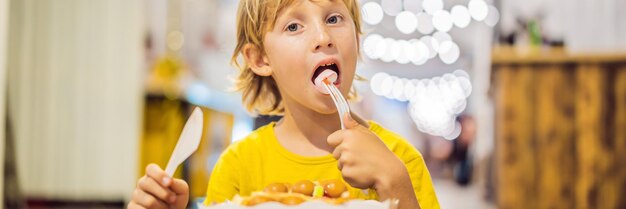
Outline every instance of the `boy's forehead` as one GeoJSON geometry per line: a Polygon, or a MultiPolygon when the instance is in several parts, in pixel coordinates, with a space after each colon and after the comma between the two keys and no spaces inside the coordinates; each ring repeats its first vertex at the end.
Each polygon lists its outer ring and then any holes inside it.
{"type": "Polygon", "coordinates": [[[305,2],[310,2],[315,3],[321,5],[326,5],[338,2],[338,0],[284,0],[284,5],[280,6],[283,8],[289,8],[296,7],[300,5],[305,2]]]}
{"type": "Polygon", "coordinates": [[[343,1],[341,0],[284,0],[285,4],[283,5],[279,5],[279,9],[277,12],[277,16],[281,16],[285,14],[290,13],[294,11],[298,11],[298,7],[305,3],[312,3],[320,7],[324,7],[333,6],[339,3],[343,3],[343,1]]]}

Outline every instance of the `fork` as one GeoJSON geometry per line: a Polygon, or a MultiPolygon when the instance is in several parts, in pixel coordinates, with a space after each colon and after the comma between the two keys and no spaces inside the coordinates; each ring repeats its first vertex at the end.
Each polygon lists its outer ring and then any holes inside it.
{"type": "Polygon", "coordinates": [[[340,117],[341,129],[345,129],[344,116],[345,118],[346,113],[350,113],[349,105],[337,87],[327,80],[329,79],[325,79],[324,81],[324,85],[326,89],[329,93],[332,99],[335,104],[338,111],[339,117],[340,117]]]}
{"type": "MultiPolygon", "coordinates": [[[[346,113],[350,114],[350,109],[348,104],[346,100],[341,93],[336,87],[336,86],[332,84],[327,80],[329,79],[324,79],[324,85],[326,89],[329,93],[338,110],[338,113],[340,117],[341,129],[346,129],[344,123],[344,118],[346,113]]],[[[362,189],[361,191],[366,195],[368,195],[370,190],[366,189],[362,189]]]]}

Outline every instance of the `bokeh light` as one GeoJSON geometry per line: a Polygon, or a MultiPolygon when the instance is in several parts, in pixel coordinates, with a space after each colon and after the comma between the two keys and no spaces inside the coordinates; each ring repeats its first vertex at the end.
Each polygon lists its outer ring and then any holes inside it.
{"type": "Polygon", "coordinates": [[[484,21],[486,25],[490,26],[491,27],[495,26],[499,21],[500,17],[500,14],[497,8],[491,5],[488,8],[488,12],[487,16],[484,21]]]}
{"type": "Polygon", "coordinates": [[[385,53],[384,53],[380,59],[385,62],[390,62],[395,60],[399,53],[400,47],[398,43],[393,39],[389,38],[385,38],[384,40],[386,47],[385,53]]]}
{"type": "Polygon", "coordinates": [[[373,59],[377,59],[381,57],[384,52],[384,49],[383,51],[379,51],[378,44],[382,42],[384,40],[383,37],[378,34],[371,34],[366,37],[365,38],[363,42],[363,51],[368,58],[373,59]]]}
{"type": "Polygon", "coordinates": [[[439,56],[442,62],[446,64],[451,64],[455,62],[456,62],[460,55],[460,50],[457,44],[451,41],[445,41],[440,44],[439,51],[439,56]]]}
{"type": "Polygon", "coordinates": [[[429,58],[428,57],[430,52],[429,51],[428,46],[427,46],[420,40],[414,40],[410,43],[412,43],[413,48],[415,48],[415,55],[414,57],[410,57],[412,63],[416,65],[421,65],[425,63],[429,58]]]}
{"type": "Polygon", "coordinates": [[[408,80],[408,79],[403,78],[401,79],[395,79],[391,94],[391,97],[400,101],[407,101],[407,98],[406,98],[404,93],[405,89],[405,85],[408,80]]]}
{"type": "Polygon", "coordinates": [[[370,87],[372,91],[375,95],[383,95],[382,87],[383,83],[383,82],[389,75],[385,73],[377,73],[373,75],[370,80],[370,87]]]}
{"type": "Polygon", "coordinates": [[[420,41],[427,46],[428,52],[428,57],[426,58],[430,59],[434,58],[437,54],[437,53],[434,49],[432,43],[432,39],[434,39],[430,36],[424,36],[420,38],[420,41]]]}
{"type": "Polygon", "coordinates": [[[389,96],[392,91],[393,85],[395,80],[393,76],[388,76],[384,78],[381,84],[380,91],[380,95],[387,96],[388,94],[389,96]]]}
{"type": "Polygon", "coordinates": [[[423,10],[422,4],[422,0],[403,0],[404,5],[404,9],[405,11],[409,11],[415,14],[417,14],[423,10]]]}
{"type": "Polygon", "coordinates": [[[463,110],[466,102],[465,99],[471,94],[472,86],[466,71],[458,69],[452,73],[447,73],[440,77],[438,76],[428,79],[413,79],[399,78],[382,72],[376,73],[370,78],[370,87],[375,95],[384,96],[392,99],[407,100],[414,102],[424,96],[435,96],[442,105],[446,106],[450,113],[458,114],[463,110]],[[458,109],[459,106],[463,108],[458,109]]]}
{"type": "Polygon", "coordinates": [[[468,26],[471,21],[471,17],[469,11],[466,6],[460,5],[456,5],[451,9],[451,13],[454,25],[460,28],[464,28],[468,26]]]}
{"type": "Polygon", "coordinates": [[[481,21],[485,19],[487,17],[488,7],[485,1],[483,0],[470,0],[469,4],[468,2],[468,7],[471,17],[477,21],[481,21]]]}
{"type": "Polygon", "coordinates": [[[399,14],[402,10],[403,5],[402,1],[404,0],[381,0],[381,5],[385,13],[391,16],[395,16],[399,14]]]}
{"type": "MultiPolygon", "coordinates": [[[[467,99],[471,92],[471,85],[467,72],[460,70],[456,70],[452,73],[449,73],[428,79],[412,79],[400,78],[383,73],[377,73],[372,76],[370,86],[374,94],[399,101],[409,101],[408,110],[410,116],[420,131],[433,135],[443,137],[450,140],[458,137],[461,128],[456,120],[456,116],[465,110],[467,103],[467,99]]],[[[413,41],[413,44],[421,42],[413,41]]],[[[443,42],[446,44],[450,42],[443,42]]]]}
{"type": "Polygon", "coordinates": [[[417,28],[418,31],[423,34],[429,34],[433,32],[434,30],[434,28],[432,24],[432,16],[429,14],[425,13],[421,12],[423,13],[419,13],[416,15],[418,23],[417,28]]]}
{"type": "Polygon", "coordinates": [[[460,136],[462,129],[462,127],[460,123],[459,122],[455,122],[454,125],[454,130],[449,134],[445,136],[442,137],[447,140],[453,140],[460,136]]]}
{"type": "Polygon", "coordinates": [[[397,57],[395,57],[395,61],[401,64],[406,64],[410,62],[409,57],[408,58],[411,49],[410,48],[411,46],[409,42],[404,40],[401,40],[397,41],[397,43],[399,45],[399,49],[397,57]]]}
{"type": "Polygon", "coordinates": [[[384,16],[384,14],[381,6],[376,2],[367,2],[362,6],[363,20],[366,23],[371,25],[375,25],[381,22],[384,16]]]}
{"type": "Polygon", "coordinates": [[[432,23],[433,23],[434,28],[440,31],[446,32],[450,31],[453,26],[453,22],[451,14],[447,11],[443,10],[437,10],[433,15],[432,23]]]}
{"type": "Polygon", "coordinates": [[[429,14],[433,14],[437,11],[441,10],[444,8],[444,4],[442,0],[424,0],[422,4],[422,6],[425,12],[426,12],[429,14]]]}
{"type": "Polygon", "coordinates": [[[417,17],[412,12],[408,11],[403,11],[396,16],[395,20],[395,24],[398,30],[404,34],[408,34],[412,33],[416,30],[418,23],[417,17]]]}
{"type": "Polygon", "coordinates": [[[430,40],[432,41],[433,49],[438,52],[439,52],[439,48],[440,44],[446,41],[452,41],[452,38],[448,33],[440,31],[438,31],[434,33],[432,37],[434,39],[430,40]]]}

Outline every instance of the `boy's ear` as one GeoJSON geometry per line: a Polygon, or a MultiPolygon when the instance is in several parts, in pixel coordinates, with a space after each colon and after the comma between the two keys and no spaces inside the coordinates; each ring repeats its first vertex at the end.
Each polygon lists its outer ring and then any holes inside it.
{"type": "Polygon", "coordinates": [[[248,42],[243,48],[243,56],[246,63],[247,63],[254,73],[260,76],[269,76],[272,74],[272,70],[269,64],[267,57],[263,55],[261,49],[257,46],[248,42]]]}

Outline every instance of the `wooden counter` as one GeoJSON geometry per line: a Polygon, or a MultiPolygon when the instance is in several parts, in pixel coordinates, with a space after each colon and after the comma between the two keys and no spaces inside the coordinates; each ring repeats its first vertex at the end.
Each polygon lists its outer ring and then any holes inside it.
{"type": "Polygon", "coordinates": [[[626,54],[603,54],[569,55],[563,49],[557,48],[522,52],[511,48],[495,48],[492,54],[492,93],[496,110],[496,176],[497,202],[499,208],[626,208],[626,54]]]}

